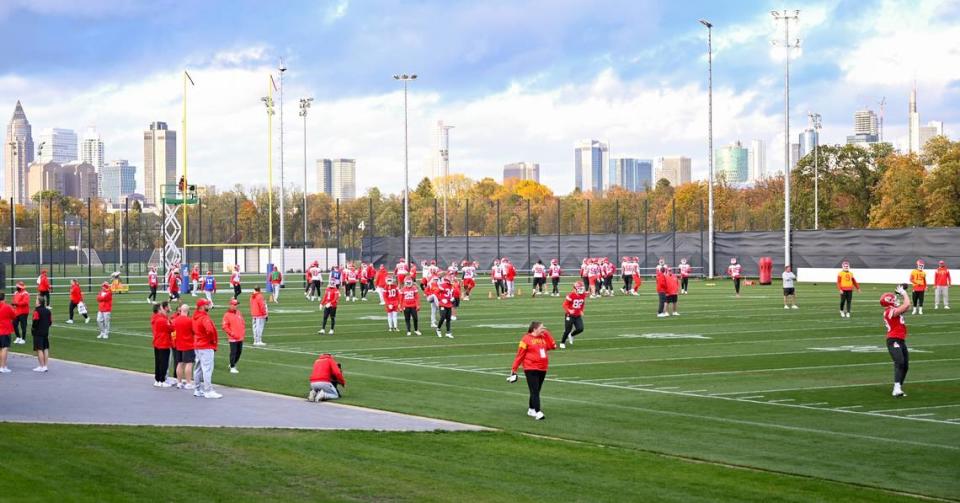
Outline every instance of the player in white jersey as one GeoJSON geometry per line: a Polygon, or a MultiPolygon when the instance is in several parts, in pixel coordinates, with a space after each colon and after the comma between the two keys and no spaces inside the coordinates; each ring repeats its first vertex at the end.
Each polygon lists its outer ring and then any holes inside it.
{"type": "Polygon", "coordinates": [[[546,277],[546,268],[541,259],[538,259],[536,263],[532,266],[531,271],[533,279],[533,288],[532,297],[538,296],[538,293],[543,296],[546,277]]]}
{"type": "Polygon", "coordinates": [[[463,289],[464,289],[463,296],[463,300],[468,301],[470,300],[470,294],[476,285],[475,281],[478,264],[477,262],[471,263],[463,260],[462,265],[463,289]]]}
{"type": "Polygon", "coordinates": [[[551,264],[548,269],[548,274],[551,280],[552,288],[551,296],[559,297],[559,284],[560,278],[562,274],[562,269],[558,263],[558,259],[551,259],[551,264]]]}
{"type": "Polygon", "coordinates": [[[683,294],[688,294],[688,282],[690,274],[692,268],[685,258],[682,258],[678,267],[680,275],[681,286],[680,293],[683,294]]]}

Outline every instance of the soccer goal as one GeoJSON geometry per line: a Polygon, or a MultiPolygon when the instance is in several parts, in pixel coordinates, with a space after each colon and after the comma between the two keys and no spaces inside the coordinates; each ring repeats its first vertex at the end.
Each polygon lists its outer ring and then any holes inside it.
{"type": "MultiPolygon", "coordinates": [[[[95,249],[89,249],[89,263],[93,266],[101,266],[103,265],[97,252],[95,249]]],[[[86,264],[88,260],[88,248],[81,248],[80,251],[81,261],[81,265],[86,264]]]]}
{"type": "Polygon", "coordinates": [[[163,248],[154,248],[147,262],[147,267],[155,267],[159,270],[162,269],[163,259],[163,248]]]}

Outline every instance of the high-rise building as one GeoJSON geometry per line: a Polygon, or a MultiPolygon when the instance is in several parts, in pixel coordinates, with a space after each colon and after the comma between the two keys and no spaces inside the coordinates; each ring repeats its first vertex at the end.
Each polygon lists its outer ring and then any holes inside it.
{"type": "Polygon", "coordinates": [[[641,192],[652,186],[652,160],[647,159],[625,158],[614,158],[609,161],[608,188],[616,186],[632,192],[641,192]]]}
{"type": "Polygon", "coordinates": [[[575,147],[575,187],[582,192],[602,192],[607,186],[609,182],[604,180],[604,173],[609,164],[609,144],[598,140],[587,139],[576,142],[575,147]]]}
{"type": "Polygon", "coordinates": [[[150,124],[148,129],[144,131],[144,164],[145,204],[149,206],[158,206],[162,204],[162,195],[163,185],[176,184],[176,146],[177,140],[175,131],[169,130],[166,123],[157,121],[150,124]]]}
{"type": "Polygon", "coordinates": [[[910,94],[908,109],[908,149],[909,153],[921,153],[924,144],[921,140],[920,135],[920,123],[919,114],[917,110],[917,95],[915,84],[910,94]]]}
{"type": "Polygon", "coordinates": [[[94,166],[98,171],[104,167],[104,145],[100,135],[96,132],[95,128],[91,127],[86,131],[80,144],[80,153],[79,160],[85,162],[94,166]]]}
{"type": "Polygon", "coordinates": [[[136,183],[135,176],[137,167],[129,165],[128,160],[115,160],[110,162],[100,170],[100,185],[101,197],[112,204],[116,205],[122,202],[124,198],[135,192],[136,188],[136,183]]]}
{"type": "Polygon", "coordinates": [[[436,140],[435,149],[431,158],[425,170],[424,176],[433,180],[442,177],[446,177],[450,175],[449,136],[449,131],[456,127],[448,124],[445,124],[443,120],[438,120],[436,124],[433,136],[436,140]]]}
{"type": "Polygon", "coordinates": [[[803,158],[808,154],[814,152],[814,151],[818,144],[819,138],[818,132],[812,128],[808,128],[799,134],[799,158],[803,158]]]}
{"type": "Polygon", "coordinates": [[[766,152],[764,140],[755,139],[751,141],[751,146],[748,152],[748,179],[752,182],[756,182],[766,177],[766,152]]]}
{"type": "Polygon", "coordinates": [[[943,136],[944,134],[942,121],[929,121],[926,126],[921,126],[918,128],[919,132],[919,153],[923,154],[926,148],[926,144],[933,138],[937,136],[943,136]]]}
{"type": "Polygon", "coordinates": [[[801,156],[800,151],[800,143],[790,143],[790,169],[794,168],[797,164],[801,156]]]}
{"type": "Polygon", "coordinates": [[[657,170],[656,179],[653,184],[654,186],[662,179],[667,179],[671,186],[675,187],[691,181],[691,158],[680,156],[673,156],[671,157],[660,157],[657,161],[657,170]]]}
{"type": "Polygon", "coordinates": [[[54,162],[62,164],[79,159],[78,150],[78,139],[76,134],[72,129],[48,128],[42,131],[39,138],[37,160],[44,162],[54,162]]]}
{"type": "Polygon", "coordinates": [[[716,154],[716,169],[718,174],[724,177],[727,182],[732,183],[746,183],[749,178],[748,150],[742,146],[741,141],[737,141],[729,145],[717,149],[716,154]]]}
{"type": "Polygon", "coordinates": [[[326,194],[332,197],[333,174],[332,173],[332,161],[329,159],[318,159],[316,162],[316,172],[317,184],[315,192],[326,194]]]}
{"type": "Polygon", "coordinates": [[[540,179],[540,168],[538,163],[532,162],[518,162],[505,165],[503,169],[503,183],[506,183],[508,179],[527,180],[531,180],[539,183],[540,179]]]}
{"type": "Polygon", "coordinates": [[[100,192],[99,185],[99,174],[96,169],[91,163],[80,161],[72,161],[63,165],[61,169],[64,179],[64,190],[62,194],[83,200],[87,198],[94,198],[99,197],[100,192]]]}
{"type": "Polygon", "coordinates": [[[41,161],[35,161],[28,166],[27,171],[25,192],[28,199],[32,199],[35,194],[44,191],[54,191],[64,194],[66,188],[63,178],[60,164],[50,161],[45,162],[41,161]]]}
{"type": "Polygon", "coordinates": [[[349,201],[356,198],[356,163],[355,159],[332,159],[332,195],[333,199],[339,199],[342,201],[349,201]]]}
{"type": "Polygon", "coordinates": [[[21,104],[18,100],[12,117],[8,125],[4,150],[5,167],[4,172],[4,199],[13,199],[14,204],[27,204],[29,200],[27,189],[28,166],[34,161],[34,145],[32,137],[32,127],[27,119],[21,104]]]}
{"type": "Polygon", "coordinates": [[[879,142],[878,129],[878,122],[876,114],[871,110],[867,109],[859,110],[854,113],[854,134],[847,136],[846,144],[868,146],[871,144],[879,142]]]}

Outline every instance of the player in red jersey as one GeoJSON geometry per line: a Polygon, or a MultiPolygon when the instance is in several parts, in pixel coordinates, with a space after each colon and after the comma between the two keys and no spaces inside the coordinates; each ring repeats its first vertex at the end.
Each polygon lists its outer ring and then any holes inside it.
{"type": "Polygon", "coordinates": [[[191,296],[197,296],[197,294],[200,278],[200,266],[196,264],[190,273],[191,289],[191,296]]]}
{"type": "Polygon", "coordinates": [[[449,280],[445,279],[440,285],[435,295],[437,305],[439,309],[439,315],[436,332],[439,337],[443,337],[442,329],[444,324],[446,324],[446,338],[453,338],[451,326],[451,321],[453,317],[454,297],[454,289],[452,284],[449,280]]]}
{"type": "Polygon", "coordinates": [[[949,289],[952,283],[950,272],[943,260],[940,260],[936,271],[935,272],[935,304],[934,309],[938,309],[942,299],[944,304],[944,309],[950,310],[949,301],[949,289]]]}
{"type": "Polygon", "coordinates": [[[638,295],[638,290],[642,282],[642,277],[640,273],[640,262],[638,256],[634,256],[632,259],[633,283],[633,295],[638,295]]]}
{"type": "Polygon", "coordinates": [[[584,329],[582,317],[585,308],[586,290],[584,285],[580,280],[574,284],[573,289],[566,297],[563,303],[563,307],[565,312],[565,326],[564,331],[560,345],[560,349],[565,349],[567,341],[572,345],[574,341],[574,337],[582,333],[584,329]]]}
{"type": "Polygon", "coordinates": [[[548,269],[548,273],[550,277],[552,286],[551,296],[558,297],[559,295],[559,284],[562,273],[562,269],[558,262],[558,259],[555,258],[551,260],[551,264],[548,269]]]}
{"type": "Polygon", "coordinates": [[[420,292],[412,280],[408,279],[400,291],[400,305],[403,309],[407,336],[411,336],[411,319],[413,331],[416,335],[422,335],[419,329],[418,312],[420,308],[419,298],[420,292]]]}
{"type": "MultiPolygon", "coordinates": [[[[400,295],[400,291],[397,286],[393,277],[386,278],[386,285],[383,292],[385,311],[387,315],[388,327],[388,331],[399,331],[398,324],[398,313],[401,300],[400,295]]],[[[412,278],[406,278],[405,283],[413,284],[412,278]]]]}
{"type": "Polygon", "coordinates": [[[909,365],[909,356],[906,342],[907,330],[903,316],[911,307],[911,303],[904,285],[899,285],[895,291],[902,297],[902,302],[898,302],[897,296],[892,293],[884,293],[880,299],[880,304],[884,308],[883,319],[887,331],[886,338],[886,344],[894,365],[894,382],[892,396],[897,397],[905,397],[902,387],[909,365]]]}
{"type": "Polygon", "coordinates": [[[517,381],[516,372],[522,363],[530,394],[527,415],[537,420],[543,420],[545,416],[540,408],[540,391],[544,382],[548,368],[548,359],[547,352],[556,349],[556,342],[540,321],[533,321],[519,344],[518,351],[511,369],[511,375],[506,379],[509,384],[517,381]]]}
{"type": "Polygon", "coordinates": [[[680,281],[669,266],[667,266],[664,275],[666,291],[665,301],[666,301],[665,311],[664,312],[673,316],[681,315],[677,310],[678,294],[680,290],[680,281]]]}
{"type": "Polygon", "coordinates": [[[359,276],[356,267],[353,263],[350,263],[344,272],[345,290],[344,299],[350,302],[354,302],[357,300],[356,287],[359,280],[359,276]]]}
{"type": "Polygon", "coordinates": [[[320,302],[321,307],[323,308],[322,328],[318,331],[318,334],[324,334],[326,329],[327,320],[330,319],[331,327],[328,333],[332,335],[334,334],[335,322],[337,306],[340,298],[340,293],[338,288],[334,284],[329,284],[323,297],[320,302]]]}

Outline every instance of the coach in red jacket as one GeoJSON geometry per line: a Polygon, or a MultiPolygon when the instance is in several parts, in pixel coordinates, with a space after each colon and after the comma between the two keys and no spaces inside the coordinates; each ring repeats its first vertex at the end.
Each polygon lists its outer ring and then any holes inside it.
{"type": "Polygon", "coordinates": [[[540,407],[540,392],[545,379],[548,367],[548,359],[547,352],[557,348],[557,344],[540,321],[532,321],[528,330],[521,340],[511,371],[511,375],[506,379],[510,383],[516,382],[517,378],[516,370],[522,365],[528,385],[530,395],[527,415],[541,421],[545,417],[540,407]]]}
{"type": "Polygon", "coordinates": [[[197,300],[192,326],[194,335],[196,364],[194,370],[194,381],[195,385],[194,396],[217,399],[223,396],[212,389],[212,377],[214,366],[214,358],[218,341],[218,333],[215,325],[209,316],[208,311],[212,303],[206,299],[202,298],[197,300]]]}
{"type": "Polygon", "coordinates": [[[345,387],[346,383],[339,364],[330,354],[326,353],[320,355],[314,363],[310,379],[311,389],[307,400],[316,402],[340,399],[340,394],[336,387],[338,384],[345,387]]]}

